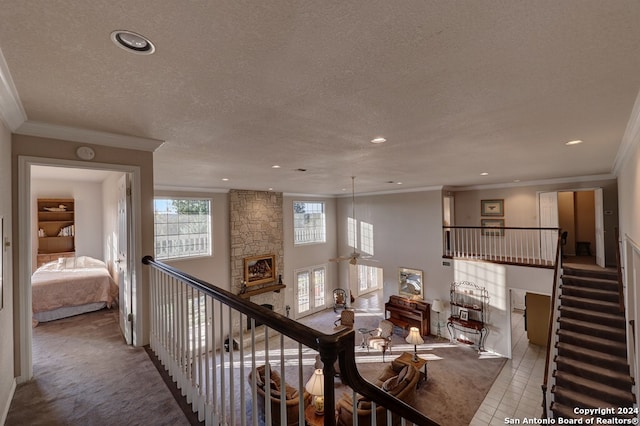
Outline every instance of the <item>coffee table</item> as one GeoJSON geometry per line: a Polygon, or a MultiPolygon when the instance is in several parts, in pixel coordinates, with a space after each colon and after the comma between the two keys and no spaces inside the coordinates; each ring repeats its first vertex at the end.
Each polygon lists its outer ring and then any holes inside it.
{"type": "Polygon", "coordinates": [[[428,361],[420,357],[417,358],[417,361],[413,361],[414,355],[408,352],[403,352],[399,357],[394,360],[398,362],[405,365],[410,365],[416,368],[420,373],[422,377],[422,380],[418,381],[417,387],[419,387],[421,382],[425,382],[427,379],[427,365],[428,361]]]}

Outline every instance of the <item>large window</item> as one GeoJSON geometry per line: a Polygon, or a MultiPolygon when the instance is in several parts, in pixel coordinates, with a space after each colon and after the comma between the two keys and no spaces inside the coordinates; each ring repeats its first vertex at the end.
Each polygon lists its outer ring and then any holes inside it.
{"type": "Polygon", "coordinates": [[[154,249],[156,259],[162,260],[206,256],[210,256],[212,252],[211,222],[211,199],[189,199],[155,198],[154,203],[154,249]]]}
{"type": "Polygon", "coordinates": [[[325,207],[324,202],[311,202],[297,201],[293,203],[294,215],[294,245],[316,243],[322,243],[326,242],[325,207]]]}

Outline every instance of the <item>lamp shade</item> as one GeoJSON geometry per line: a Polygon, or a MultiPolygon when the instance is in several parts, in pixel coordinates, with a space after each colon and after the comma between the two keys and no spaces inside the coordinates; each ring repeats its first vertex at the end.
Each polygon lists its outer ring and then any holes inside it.
{"type": "Polygon", "coordinates": [[[311,395],[318,396],[324,396],[324,378],[322,369],[316,369],[311,377],[306,384],[305,388],[311,395]]]}
{"type": "Polygon", "coordinates": [[[421,344],[425,343],[417,327],[411,327],[409,333],[409,334],[406,338],[407,343],[415,345],[421,344]]]}
{"type": "Polygon", "coordinates": [[[434,312],[439,313],[443,312],[445,309],[444,304],[441,300],[437,299],[433,301],[432,306],[431,308],[434,312]]]}

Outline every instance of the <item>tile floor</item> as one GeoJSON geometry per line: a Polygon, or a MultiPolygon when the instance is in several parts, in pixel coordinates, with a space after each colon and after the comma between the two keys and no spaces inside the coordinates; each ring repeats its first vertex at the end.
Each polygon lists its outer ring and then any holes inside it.
{"type": "Polygon", "coordinates": [[[540,418],[542,414],[542,394],[541,387],[546,353],[544,348],[529,343],[524,330],[524,320],[522,312],[514,311],[512,315],[512,359],[508,360],[471,422],[471,426],[492,425],[504,425],[506,418],[518,419],[529,418],[540,418]]]}

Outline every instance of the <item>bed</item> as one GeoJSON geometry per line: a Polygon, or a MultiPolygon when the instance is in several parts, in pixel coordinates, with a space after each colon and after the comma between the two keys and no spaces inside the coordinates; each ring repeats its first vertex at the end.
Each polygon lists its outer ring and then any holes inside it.
{"type": "Polygon", "coordinates": [[[32,303],[34,326],[39,322],[45,322],[93,311],[112,306],[117,301],[118,293],[118,287],[109,273],[105,263],[100,260],[86,256],[68,258],[60,258],[56,261],[47,263],[38,268],[32,275],[32,303]]]}

